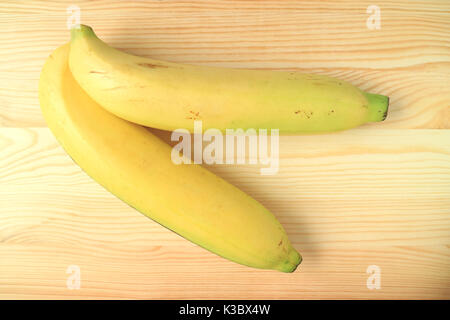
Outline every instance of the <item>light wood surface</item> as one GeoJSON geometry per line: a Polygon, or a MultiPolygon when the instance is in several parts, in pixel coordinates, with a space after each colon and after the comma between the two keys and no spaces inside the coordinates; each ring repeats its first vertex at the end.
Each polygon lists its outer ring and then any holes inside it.
{"type": "Polygon", "coordinates": [[[0,298],[160,298],[203,299],[232,298],[255,299],[354,298],[358,299],[415,298],[450,298],[450,7],[447,1],[220,1],[1,1],[0,9],[0,298]],[[258,166],[208,166],[211,170],[250,194],[269,208],[285,227],[294,245],[303,255],[304,261],[298,271],[292,274],[255,270],[229,262],[188,242],[137,212],[107,192],[71,161],[47,128],[40,112],[37,91],[39,73],[45,59],[54,48],[68,40],[66,8],[74,3],[81,8],[81,22],[92,25],[101,37],[116,47],[135,54],[182,62],[230,67],[294,70],[326,74],[342,78],[364,89],[391,96],[390,112],[386,121],[339,133],[315,136],[280,136],[280,172],[272,176],[260,176],[258,166]],[[366,8],[374,3],[381,8],[381,30],[368,30],[366,8]],[[70,291],[66,285],[69,265],[80,266],[82,288],[70,291]],[[369,290],[366,284],[370,264],[381,269],[381,289],[369,290]]]}

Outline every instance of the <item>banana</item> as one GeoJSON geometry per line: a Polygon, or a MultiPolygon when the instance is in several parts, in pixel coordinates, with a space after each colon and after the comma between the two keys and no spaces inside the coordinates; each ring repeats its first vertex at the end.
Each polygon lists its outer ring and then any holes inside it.
{"type": "Polygon", "coordinates": [[[271,212],[253,198],[202,167],[197,165],[175,165],[171,160],[171,147],[163,142],[143,127],[124,120],[106,111],[87,95],[74,79],[68,67],[69,45],[67,44],[53,52],[47,60],[41,74],[39,85],[39,95],[42,111],[49,127],[65,150],[85,172],[116,196],[148,217],[204,248],[223,257],[240,264],[256,268],[278,270],[284,272],[293,272],[301,261],[301,256],[292,246],[284,229],[271,212]]]}
{"type": "Polygon", "coordinates": [[[168,62],[131,55],[112,48],[98,38],[90,27],[82,25],[78,28],[72,29],[72,34],[69,61],[70,69],[74,77],[89,96],[110,112],[122,118],[135,123],[165,130],[184,128],[193,132],[193,120],[202,120],[204,129],[215,128],[224,131],[228,128],[256,129],[261,128],[279,129],[281,133],[311,133],[330,132],[352,128],[368,122],[383,121],[386,117],[389,101],[387,96],[367,93],[348,83],[331,77],[293,72],[232,69],[189,65],[168,62]]]}

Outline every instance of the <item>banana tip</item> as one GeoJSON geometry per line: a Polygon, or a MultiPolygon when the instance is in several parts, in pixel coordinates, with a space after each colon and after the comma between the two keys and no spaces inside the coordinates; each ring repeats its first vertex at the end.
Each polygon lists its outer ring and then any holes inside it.
{"type": "Polygon", "coordinates": [[[369,112],[367,113],[369,114],[368,118],[368,122],[380,122],[385,120],[387,116],[388,112],[389,102],[389,97],[384,95],[368,93],[364,93],[367,99],[369,112]]]}
{"type": "Polygon", "coordinates": [[[297,264],[295,265],[294,265],[293,269],[289,272],[291,273],[295,272],[300,264],[301,264],[302,260],[302,256],[300,254],[299,256],[299,260],[297,264]]]}
{"type": "Polygon", "coordinates": [[[289,254],[288,259],[279,270],[286,273],[291,273],[295,272],[302,261],[302,257],[293,247],[289,254]]]}
{"type": "Polygon", "coordinates": [[[381,121],[384,121],[386,119],[388,112],[389,107],[390,99],[391,98],[387,97],[386,109],[383,115],[383,117],[381,121]]]}
{"type": "Polygon", "coordinates": [[[76,39],[81,36],[95,36],[95,34],[93,30],[90,26],[81,24],[79,25],[75,25],[75,26],[71,28],[71,39],[72,41],[76,39]]]}

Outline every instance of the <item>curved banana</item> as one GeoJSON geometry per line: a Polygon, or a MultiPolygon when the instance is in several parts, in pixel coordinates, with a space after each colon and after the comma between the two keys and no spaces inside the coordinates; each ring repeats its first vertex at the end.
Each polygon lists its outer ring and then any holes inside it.
{"type": "Polygon", "coordinates": [[[72,29],[72,36],[69,63],[72,74],[83,89],[104,108],[122,118],[146,126],[167,130],[185,128],[193,132],[193,120],[203,120],[203,129],[216,128],[223,131],[228,128],[274,128],[286,133],[308,133],[329,132],[352,128],[368,122],[384,121],[388,106],[388,97],[364,92],[349,83],[326,76],[290,72],[232,69],[178,64],[130,55],[112,48],[99,39],[90,27],[82,25],[77,29],[72,29]]]}
{"type": "Polygon", "coordinates": [[[171,148],[143,127],[123,120],[104,110],[85,93],[73,78],[68,66],[69,45],[64,45],[51,54],[44,66],[39,83],[39,95],[42,111],[49,127],[66,151],[85,172],[118,197],[150,218],[195,243],[225,258],[250,267],[293,272],[301,261],[301,256],[292,246],[282,226],[271,213],[258,202],[243,192],[207,170],[197,165],[175,165],[171,160],[171,148]]]}

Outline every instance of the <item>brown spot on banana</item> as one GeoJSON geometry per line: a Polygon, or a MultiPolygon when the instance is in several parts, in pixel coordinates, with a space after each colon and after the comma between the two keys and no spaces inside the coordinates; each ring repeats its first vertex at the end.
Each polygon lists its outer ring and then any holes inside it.
{"type": "Polygon", "coordinates": [[[314,113],[315,112],[302,110],[298,110],[293,112],[296,114],[298,114],[302,115],[308,119],[310,119],[314,113]]]}
{"type": "Polygon", "coordinates": [[[195,120],[199,120],[201,118],[199,114],[199,112],[195,112],[191,110],[188,112],[192,115],[187,115],[189,116],[185,119],[195,120]]]}
{"type": "Polygon", "coordinates": [[[161,67],[159,68],[169,68],[169,66],[157,64],[147,63],[138,63],[139,66],[145,67],[153,69],[161,67]]]}

